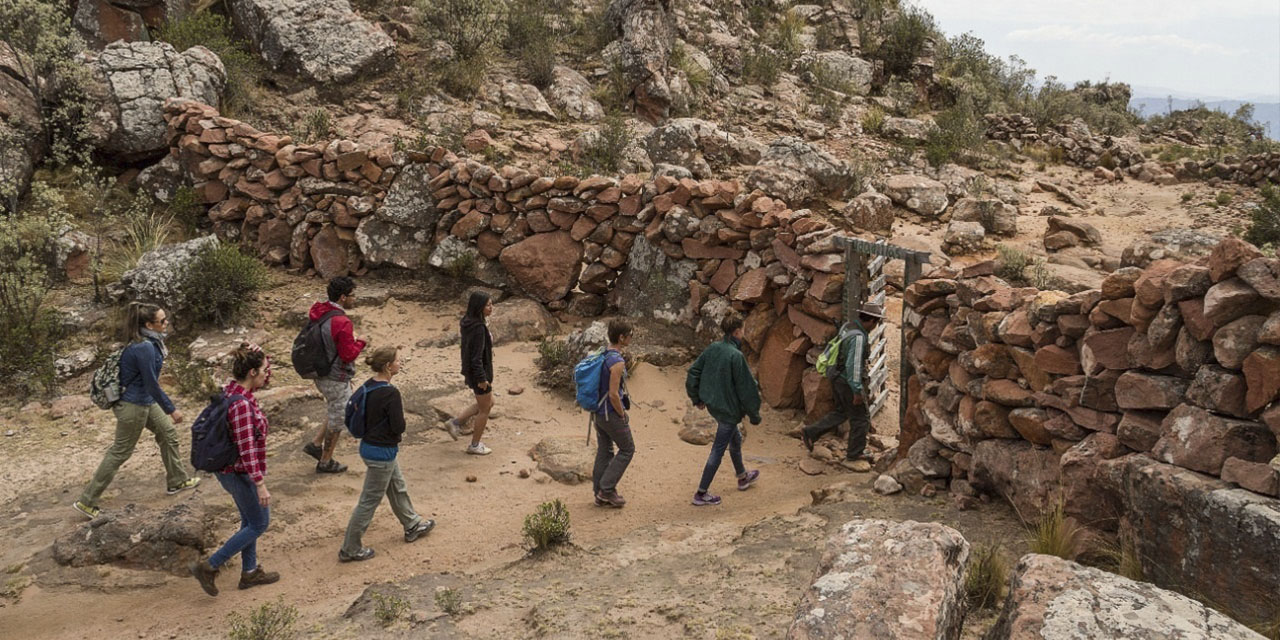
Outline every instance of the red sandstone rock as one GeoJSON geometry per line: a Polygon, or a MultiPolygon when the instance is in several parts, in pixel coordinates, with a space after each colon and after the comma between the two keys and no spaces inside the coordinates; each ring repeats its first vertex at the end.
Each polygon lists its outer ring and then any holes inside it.
{"type": "Polygon", "coordinates": [[[1128,344],[1130,339],[1135,333],[1133,328],[1125,328],[1103,331],[1087,336],[1081,341],[1081,362],[1086,374],[1094,374],[1099,373],[1104,369],[1128,369],[1133,366],[1128,353],[1128,344]]]}
{"type": "Polygon", "coordinates": [[[1272,301],[1280,301],[1280,259],[1272,258],[1257,258],[1240,266],[1236,272],[1238,277],[1265,298],[1272,301]]]}
{"type": "Polygon", "coordinates": [[[1245,489],[1268,496],[1276,497],[1280,496],[1280,473],[1269,464],[1260,462],[1249,461],[1234,457],[1230,457],[1224,462],[1221,473],[1221,477],[1223,481],[1236,484],[1245,489]]]}
{"type": "Polygon", "coordinates": [[[1260,348],[1247,356],[1243,363],[1243,371],[1247,389],[1245,400],[1245,409],[1251,414],[1260,411],[1280,395],[1280,348],[1267,346],[1260,348]]]}
{"type": "Polygon", "coordinates": [[[1215,412],[1242,418],[1248,417],[1249,413],[1245,408],[1246,386],[1246,377],[1214,365],[1205,365],[1198,369],[1194,380],[1186,394],[1186,401],[1195,405],[1215,412]]]}
{"type": "Polygon", "coordinates": [[[794,326],[788,316],[780,316],[774,322],[765,337],[757,366],[761,394],[764,401],[774,408],[786,408],[802,406],[803,396],[801,384],[806,363],[803,354],[797,355],[787,349],[794,340],[793,330],[794,326]]]}
{"type": "Polygon", "coordinates": [[[737,279],[731,288],[729,295],[732,300],[740,302],[748,302],[757,303],[765,300],[768,289],[768,277],[764,268],[757,268],[747,272],[737,279]]]}
{"type": "Polygon", "coordinates": [[[1239,278],[1231,278],[1213,285],[1204,297],[1204,317],[1216,327],[1221,327],[1243,316],[1261,312],[1265,307],[1262,297],[1251,287],[1239,278]]]}
{"type": "Polygon", "coordinates": [[[1143,409],[1168,409],[1177,406],[1182,402],[1188,387],[1188,381],[1175,377],[1143,373],[1138,371],[1128,371],[1117,379],[1115,387],[1116,400],[1119,407],[1124,410],[1143,409]]]}
{"type": "Polygon", "coordinates": [[[1239,369],[1248,355],[1258,348],[1259,344],[1258,338],[1267,317],[1258,315],[1251,315],[1242,317],[1227,324],[1215,332],[1212,340],[1215,358],[1222,366],[1233,369],[1239,369]]]}
{"type": "Polygon", "coordinates": [[[325,226],[310,242],[310,254],[316,270],[322,277],[327,279],[340,276],[346,276],[349,272],[347,258],[347,244],[340,240],[334,226],[325,226]]]}
{"type": "Polygon", "coordinates": [[[568,232],[559,231],[548,233],[536,234],[506,248],[500,256],[500,262],[520,287],[540,301],[547,303],[564,298],[577,282],[581,267],[582,245],[574,241],[568,232]]]}
{"type": "Polygon", "coordinates": [[[1134,283],[1135,299],[1146,306],[1155,306],[1163,302],[1164,296],[1164,280],[1171,272],[1179,267],[1182,263],[1168,259],[1157,261],[1148,266],[1140,277],[1134,283]]]}
{"type": "Polygon", "coordinates": [[[1116,434],[1122,444],[1139,452],[1149,452],[1162,435],[1162,428],[1161,424],[1165,414],[1159,411],[1126,411],[1116,429],[1116,434]]]}
{"type": "Polygon", "coordinates": [[[1123,267],[1104,277],[1101,286],[1101,292],[1103,299],[1110,300],[1124,298],[1132,298],[1134,294],[1134,284],[1143,273],[1142,269],[1135,267],[1123,267]]]}
{"type": "Polygon", "coordinates": [[[1268,429],[1259,423],[1220,417],[1192,405],[1184,404],[1177,407],[1167,415],[1162,424],[1162,436],[1152,448],[1152,456],[1158,460],[1215,476],[1219,475],[1226,458],[1235,457],[1252,462],[1268,462],[1276,454],[1276,439],[1268,429]]]}
{"type": "Polygon", "coordinates": [[[1217,283],[1234,276],[1239,266],[1263,256],[1255,246],[1233,236],[1228,236],[1216,245],[1212,250],[1208,258],[1208,264],[1212,281],[1217,283]]]}
{"type": "Polygon", "coordinates": [[[1071,375],[1079,373],[1081,369],[1078,355],[1074,352],[1054,345],[1050,345],[1039,349],[1035,353],[1035,363],[1042,370],[1050,374],[1071,375]]]}

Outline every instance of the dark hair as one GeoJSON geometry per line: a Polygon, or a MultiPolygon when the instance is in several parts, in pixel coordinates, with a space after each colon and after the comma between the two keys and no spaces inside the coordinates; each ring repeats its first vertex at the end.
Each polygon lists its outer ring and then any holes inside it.
{"type": "Polygon", "coordinates": [[[484,291],[478,290],[473,290],[469,297],[465,317],[476,320],[483,319],[483,310],[490,300],[490,295],[484,291]]]}
{"type": "Polygon", "coordinates": [[[608,338],[611,344],[616,344],[622,337],[631,335],[633,331],[632,325],[627,321],[623,319],[614,319],[609,321],[607,326],[608,338]]]}
{"type": "Polygon", "coordinates": [[[743,317],[739,314],[734,312],[725,316],[720,322],[720,327],[726,336],[731,335],[744,325],[743,317]]]}
{"type": "Polygon", "coordinates": [[[395,361],[398,354],[398,347],[394,346],[384,346],[376,349],[365,359],[365,363],[374,371],[378,373],[383,373],[390,364],[395,361]]]}
{"type": "Polygon", "coordinates": [[[232,363],[231,367],[232,375],[237,381],[245,380],[253,369],[261,369],[266,360],[266,354],[261,348],[247,342],[242,342],[231,354],[232,363]]]}
{"type": "Polygon", "coordinates": [[[139,342],[143,340],[142,330],[147,323],[153,322],[161,309],[158,305],[139,302],[131,302],[127,307],[123,333],[127,342],[139,342]]]}
{"type": "Polygon", "coordinates": [[[329,302],[336,302],[343,296],[351,294],[356,288],[355,282],[352,278],[345,276],[331,278],[327,286],[327,294],[329,302]]]}

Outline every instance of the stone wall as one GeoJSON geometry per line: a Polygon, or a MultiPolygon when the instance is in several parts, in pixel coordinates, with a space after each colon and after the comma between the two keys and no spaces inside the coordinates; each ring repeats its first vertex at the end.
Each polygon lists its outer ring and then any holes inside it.
{"type": "Polygon", "coordinates": [[[907,486],[914,477],[967,493],[969,486],[1004,497],[1028,520],[1061,499],[1069,516],[1099,533],[1134,540],[1148,578],[1222,602],[1241,600],[1242,612],[1262,615],[1264,595],[1280,589],[1280,500],[1280,474],[1271,465],[1280,428],[1280,262],[1231,237],[1196,262],[1157,261],[1144,268],[1124,267],[1105,277],[1100,288],[1074,294],[1013,287],[994,276],[991,262],[960,271],[940,270],[905,290],[910,358],[919,373],[908,382],[910,414],[904,422],[899,459],[889,472],[907,486]]]}
{"type": "Polygon", "coordinates": [[[627,177],[538,176],[512,166],[492,167],[439,147],[426,153],[398,152],[392,147],[367,148],[347,139],[306,145],[221,116],[212,108],[192,101],[170,101],[166,106],[171,151],[208,205],[216,234],[255,250],[268,263],[332,277],[387,264],[413,270],[431,266],[525,293],[548,307],[590,316],[608,308],[711,328],[731,308],[747,315],[747,340],[759,369],[764,397],[773,406],[820,410],[825,394],[801,392],[801,379],[838,322],[845,265],[833,238],[840,230],[759,190],[746,193],[736,181],[627,177]]]}

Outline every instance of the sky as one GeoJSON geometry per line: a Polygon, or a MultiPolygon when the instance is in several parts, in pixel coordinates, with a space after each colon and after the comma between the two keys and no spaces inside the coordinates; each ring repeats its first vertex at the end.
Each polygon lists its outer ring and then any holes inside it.
{"type": "Polygon", "coordinates": [[[1052,74],[1065,82],[1109,79],[1134,85],[1135,94],[1172,92],[1186,97],[1247,99],[1259,102],[1280,101],[1280,0],[915,0],[918,5],[928,10],[948,36],[971,32],[986,42],[988,52],[1003,58],[1016,53],[1038,72],[1039,79],[1052,74]]]}

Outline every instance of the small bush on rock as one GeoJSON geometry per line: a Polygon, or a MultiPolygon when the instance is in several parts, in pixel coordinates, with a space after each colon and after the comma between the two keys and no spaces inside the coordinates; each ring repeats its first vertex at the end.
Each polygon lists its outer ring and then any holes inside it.
{"type": "Polygon", "coordinates": [[[518,70],[527,81],[539,88],[545,88],[551,84],[556,60],[556,33],[548,19],[555,14],[555,7],[547,0],[527,0],[511,4],[506,15],[506,39],[503,47],[516,58],[518,70]]]}
{"type": "Polygon", "coordinates": [[[775,84],[785,68],[785,58],[778,52],[768,46],[756,44],[743,56],[743,66],[742,75],[743,79],[749,82],[758,83],[767,88],[775,84]]]}
{"type": "Polygon", "coordinates": [[[136,266],[139,259],[148,252],[164,244],[169,240],[174,218],[162,208],[158,207],[147,196],[138,196],[117,222],[123,230],[123,236],[112,244],[109,254],[103,257],[102,276],[105,282],[117,282],[122,275],[136,266]]]}
{"type": "Polygon", "coordinates": [[[935,119],[936,128],[930,130],[924,146],[928,162],[935,167],[951,162],[965,160],[976,152],[985,142],[985,129],[974,109],[971,101],[963,99],[954,106],[940,113],[935,119]]]}
{"type": "Polygon", "coordinates": [[[462,610],[462,596],[460,591],[454,588],[438,587],[435,592],[434,600],[438,608],[445,613],[449,615],[455,615],[462,610]]]}
{"type": "Polygon", "coordinates": [[[1251,213],[1250,223],[1244,235],[1245,240],[1260,247],[1267,246],[1280,247],[1280,190],[1273,186],[1265,186],[1261,191],[1262,200],[1251,213]]]}
{"type": "Polygon", "coordinates": [[[580,164],[588,173],[613,174],[620,170],[627,148],[633,143],[633,134],[625,118],[620,113],[612,113],[606,117],[597,133],[581,152],[580,164]]]}
{"type": "Polygon", "coordinates": [[[222,101],[221,109],[224,114],[230,116],[248,111],[252,104],[254,91],[265,71],[263,64],[244,41],[237,38],[230,20],[223,16],[206,10],[194,13],[178,21],[165,23],[157,33],[157,38],[172,45],[180,52],[197,45],[204,46],[220,57],[227,75],[226,89],[222,101]]]}
{"type": "Polygon", "coordinates": [[[924,52],[930,40],[938,35],[938,30],[931,14],[919,7],[907,6],[899,15],[886,26],[882,41],[875,47],[873,55],[884,62],[886,74],[897,76],[907,76],[913,68],[915,62],[924,52]]]}
{"type": "Polygon", "coordinates": [[[865,133],[876,135],[880,134],[883,130],[886,118],[886,114],[884,110],[877,106],[873,106],[863,114],[861,121],[861,125],[865,133]]]}
{"type": "Polygon", "coordinates": [[[525,517],[523,528],[523,535],[533,551],[538,552],[545,551],[554,546],[568,542],[570,535],[570,523],[568,510],[561,500],[557,499],[552,502],[543,502],[534,513],[525,517]]]}
{"type": "Polygon", "coordinates": [[[1008,580],[1009,568],[1007,563],[997,547],[993,545],[985,545],[975,549],[970,558],[965,580],[965,597],[970,609],[993,609],[999,604],[1006,584],[1008,580]]]}
{"type": "Polygon", "coordinates": [[[374,616],[382,625],[387,626],[399,619],[409,610],[409,601],[395,595],[373,592],[372,597],[374,605],[374,616]]]}
{"type": "Polygon", "coordinates": [[[268,283],[267,268],[254,257],[244,253],[235,245],[219,243],[203,250],[187,269],[180,288],[186,304],[185,312],[189,313],[193,322],[212,322],[221,326],[240,316],[248,307],[250,302],[268,283]]]}
{"type": "Polygon", "coordinates": [[[288,640],[294,637],[296,632],[294,627],[299,615],[295,606],[285,603],[281,597],[275,601],[262,604],[247,617],[234,612],[228,616],[228,640],[288,640]]]}

